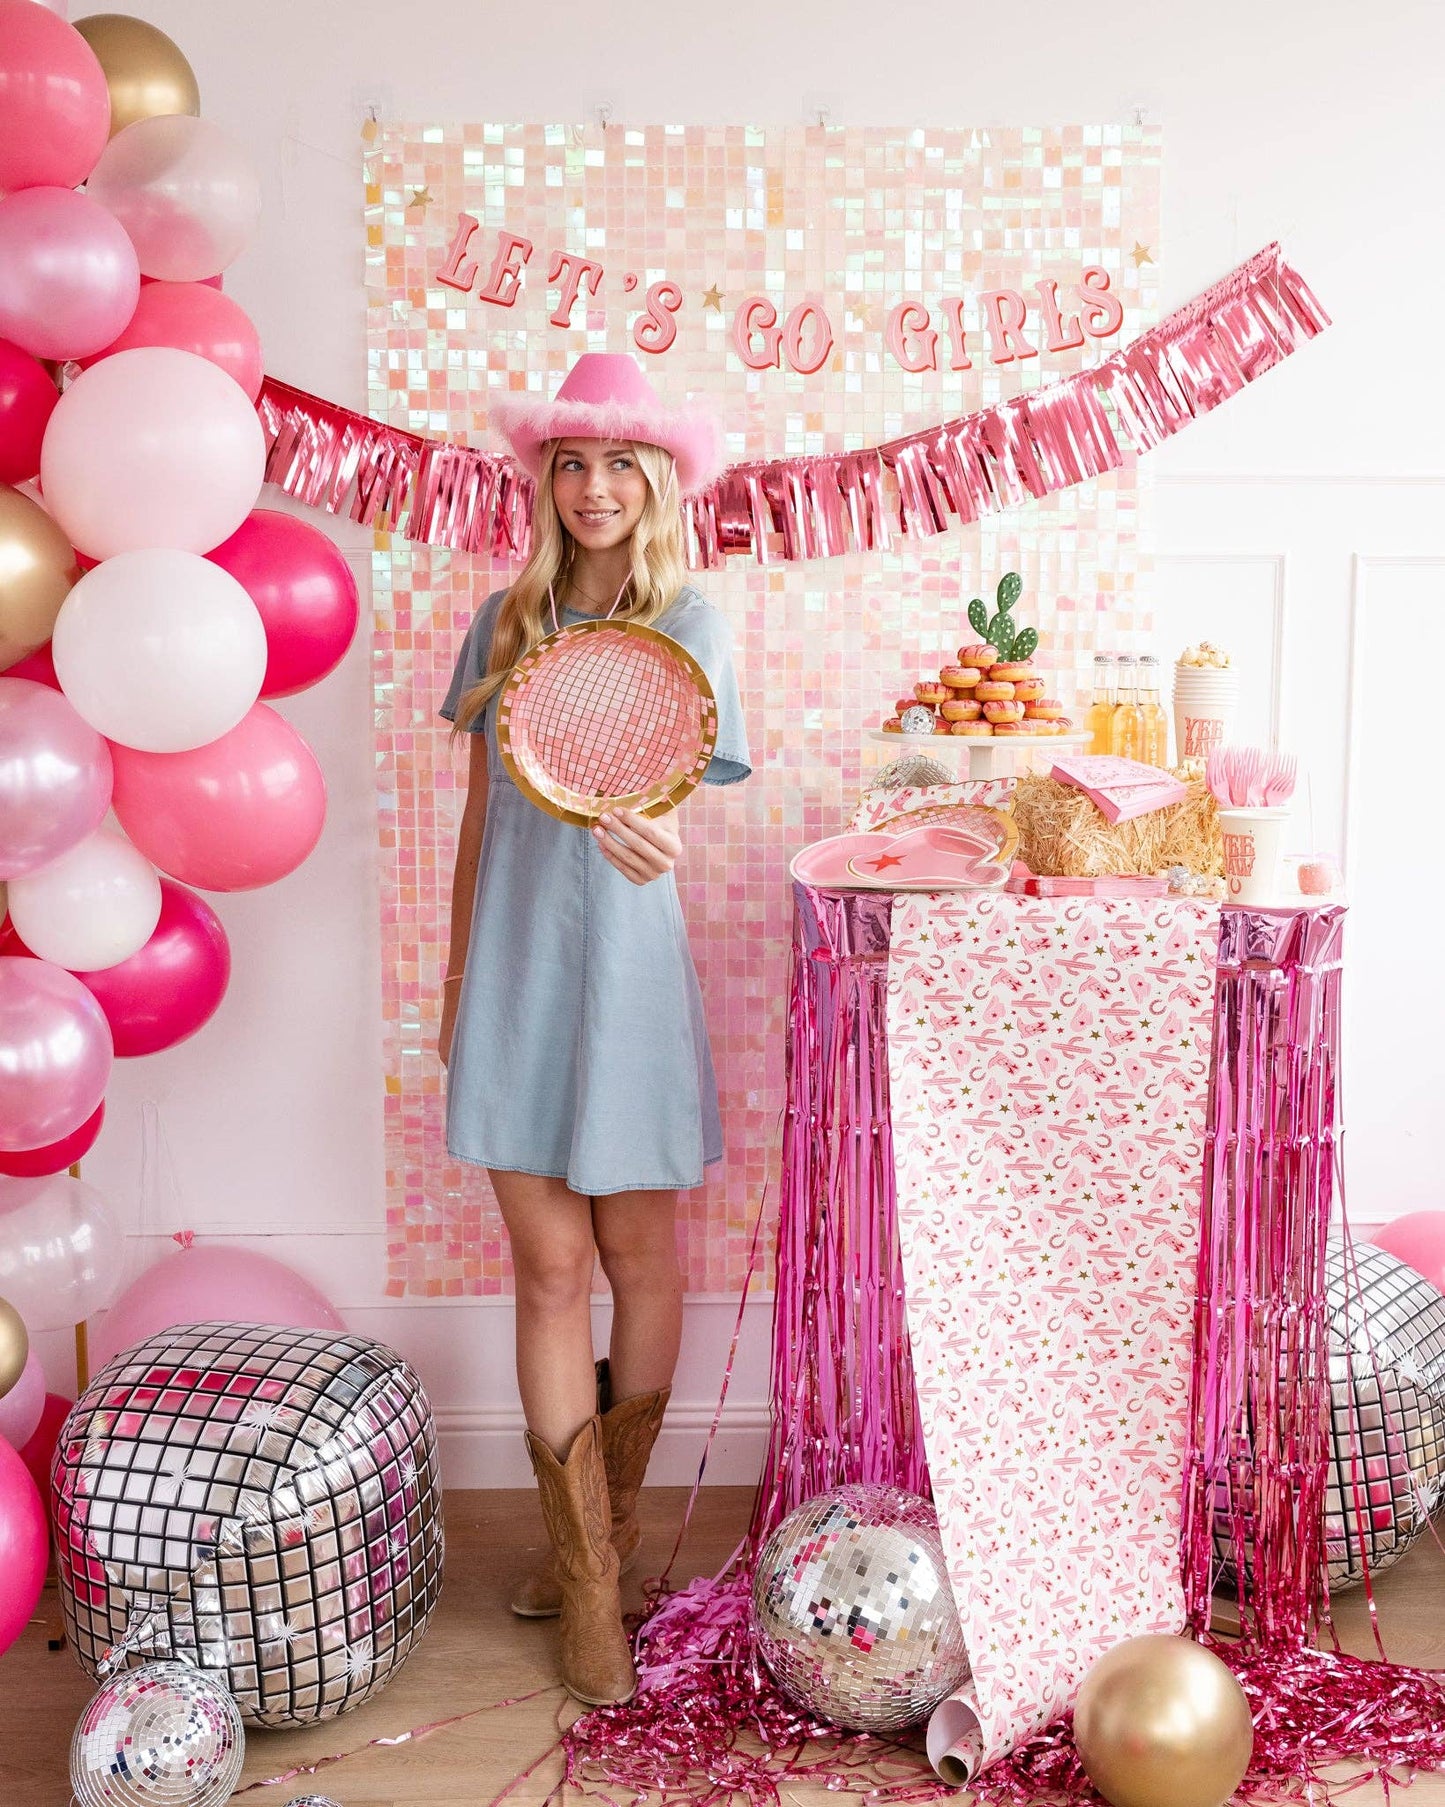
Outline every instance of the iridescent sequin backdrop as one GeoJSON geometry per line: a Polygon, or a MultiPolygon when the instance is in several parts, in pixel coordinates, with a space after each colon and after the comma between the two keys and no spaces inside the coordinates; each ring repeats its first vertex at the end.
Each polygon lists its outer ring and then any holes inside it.
{"type": "MultiPolygon", "coordinates": [[[[648,285],[666,279],[683,291],[674,344],[642,361],[668,402],[701,397],[724,414],[731,459],[847,450],[968,412],[1101,359],[1157,318],[1160,137],[1151,127],[949,129],[387,125],[365,145],[369,412],[414,431],[486,444],[491,391],[551,393],[580,352],[635,349],[630,331],[648,285]],[[987,361],[978,294],[1055,277],[1063,299],[1088,265],[1103,265],[1126,310],[1118,336],[1000,367],[987,361]],[[730,343],[733,312],[751,294],[769,296],[781,317],[805,299],[827,308],[836,344],[817,374],[746,370],[730,343]],[[918,298],[942,328],[941,300],[961,295],[974,369],[907,374],[885,349],[884,322],[897,300],[918,298]],[[499,228],[536,246],[516,305],[506,309],[436,282],[461,211],[480,222],[472,245],[484,283],[499,228]],[[543,280],[555,251],[589,255],[607,271],[596,297],[579,296],[569,329],[549,324],[558,293],[543,280]]],[[[1148,621],[1134,469],[1009,515],[880,554],[765,566],[737,558],[703,585],[732,621],[756,774],[740,788],[701,791],[685,806],[680,886],[719,1068],[728,1157],[705,1187],[682,1198],[688,1288],[733,1293],[745,1275],[751,1222],[778,1158],[791,902],[786,862],[801,844],[844,827],[877,749],[861,739],[894,699],[970,639],[964,605],[1010,568],[1025,577],[1019,620],[1038,624],[1053,691],[1078,701],[1094,648],[1135,649],[1148,621]]],[[[438,1297],[508,1290],[506,1243],[484,1173],[450,1162],[444,1146],[442,1075],[434,1050],[456,824],[465,789],[465,748],[451,749],[435,713],[470,616],[511,567],[379,536],[374,564],[375,723],[382,874],[389,1292],[438,1297]]]]}

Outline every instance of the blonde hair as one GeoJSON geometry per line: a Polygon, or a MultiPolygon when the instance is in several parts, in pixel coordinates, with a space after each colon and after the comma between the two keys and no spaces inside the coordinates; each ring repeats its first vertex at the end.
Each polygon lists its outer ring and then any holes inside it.
{"type": "MultiPolygon", "coordinates": [[[[525,566],[502,599],[494,625],[485,675],[460,698],[454,732],[471,727],[504,684],[519,660],[551,630],[549,592],[568,576],[576,545],[558,517],[553,494],[553,469],[560,441],[552,440],[543,446],[532,514],[532,551],[525,566]]],[[[666,450],[644,442],[632,446],[648,486],[648,496],[630,541],[631,575],[617,617],[646,625],[653,623],[672,604],[687,580],[682,519],[674,459],[666,450]]]]}

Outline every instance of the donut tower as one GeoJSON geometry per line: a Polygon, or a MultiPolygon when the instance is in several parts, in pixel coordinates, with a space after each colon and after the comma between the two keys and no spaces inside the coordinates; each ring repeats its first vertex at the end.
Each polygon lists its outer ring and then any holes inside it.
{"type": "Polygon", "coordinates": [[[973,738],[1066,734],[1073,727],[1060,700],[1045,695],[1045,682],[1030,662],[1039,638],[1034,627],[1019,627],[1011,613],[1023,589],[1020,574],[1011,571],[1000,580],[996,593],[997,610],[991,619],[981,597],[969,603],[969,623],[981,639],[958,649],[957,662],[943,666],[935,679],[918,681],[912,695],[898,699],[894,714],[882,723],[883,731],[911,735],[956,735],[973,738]]]}

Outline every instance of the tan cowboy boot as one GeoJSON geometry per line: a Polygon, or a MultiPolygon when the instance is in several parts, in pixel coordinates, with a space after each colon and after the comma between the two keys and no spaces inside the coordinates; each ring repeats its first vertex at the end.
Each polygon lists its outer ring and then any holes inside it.
{"type": "Polygon", "coordinates": [[[610,1517],[599,1417],[593,1416],[576,1433],[564,1463],[542,1442],[528,1431],[526,1438],[561,1584],[560,1653],[563,1683],[574,1697],[590,1706],[629,1700],[636,1689],[636,1675],[621,1618],[618,1559],[610,1538],[610,1517]]]}
{"type": "MultiPolygon", "coordinates": [[[[596,1363],[604,1461],[611,1509],[612,1543],[619,1557],[620,1573],[624,1575],[636,1564],[641,1538],[635,1504],[670,1395],[670,1387],[631,1398],[611,1406],[609,1365],[605,1359],[596,1363]]],[[[548,1561],[524,1579],[511,1603],[511,1611],[523,1618],[548,1618],[561,1612],[561,1586],[554,1561],[548,1561]]]]}

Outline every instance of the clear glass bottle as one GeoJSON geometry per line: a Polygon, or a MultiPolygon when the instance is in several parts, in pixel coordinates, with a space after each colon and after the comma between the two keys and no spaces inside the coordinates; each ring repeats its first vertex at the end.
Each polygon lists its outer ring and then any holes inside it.
{"type": "Polygon", "coordinates": [[[1109,653],[1096,653],[1093,658],[1093,698],[1085,719],[1085,726],[1091,738],[1088,749],[1090,754],[1107,756],[1112,750],[1112,719],[1116,700],[1114,691],[1115,657],[1109,653]]]}
{"type": "Polygon", "coordinates": [[[1141,758],[1145,763],[1163,768],[1168,765],[1168,719],[1160,701],[1160,664],[1156,656],[1142,655],[1138,662],[1138,704],[1140,719],[1141,758]]]}
{"type": "Polygon", "coordinates": [[[1118,662],[1117,698],[1111,719],[1111,753],[1118,757],[1139,761],[1142,757],[1142,721],[1137,699],[1136,662],[1132,656],[1120,655],[1118,662]]]}

